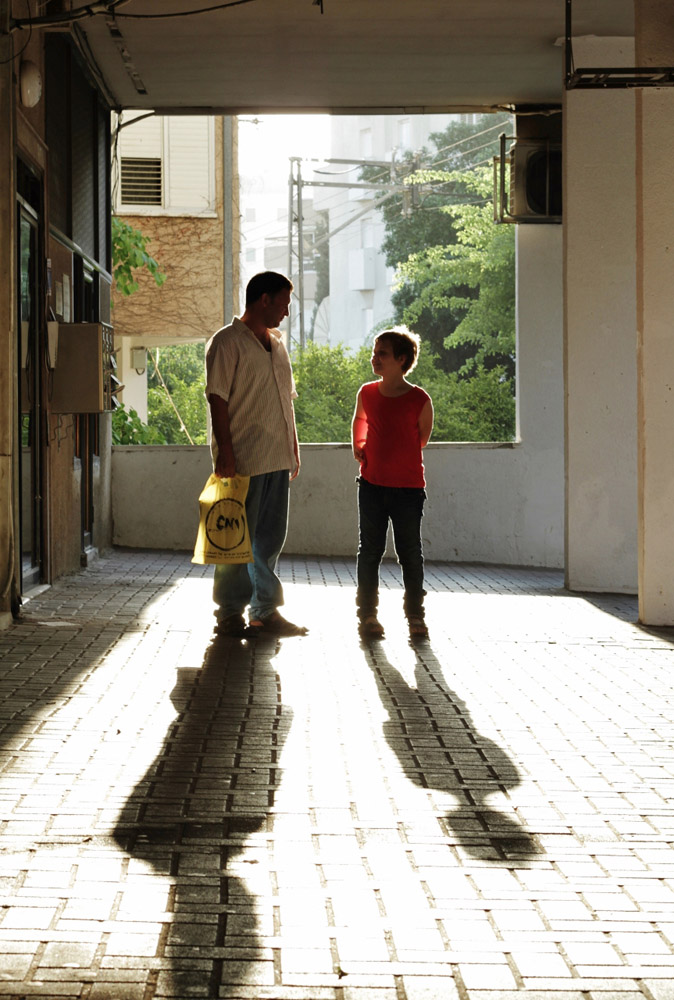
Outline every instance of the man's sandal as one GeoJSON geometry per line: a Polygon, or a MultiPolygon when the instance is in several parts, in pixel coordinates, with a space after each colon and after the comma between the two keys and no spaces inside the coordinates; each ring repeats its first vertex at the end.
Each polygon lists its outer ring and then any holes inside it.
{"type": "Polygon", "coordinates": [[[274,611],[263,618],[249,620],[249,635],[256,636],[271,635],[283,637],[304,636],[309,632],[308,628],[294,624],[286,619],[278,611],[274,611]]]}
{"type": "Polygon", "coordinates": [[[215,631],[218,636],[237,638],[250,638],[252,633],[243,616],[239,614],[232,614],[220,620],[216,626],[215,631]]]}
{"type": "Polygon", "coordinates": [[[369,615],[359,621],[359,630],[361,635],[373,638],[383,638],[385,632],[384,628],[375,615],[369,615]]]}
{"type": "Polygon", "coordinates": [[[429,634],[427,626],[424,619],[418,616],[409,616],[408,621],[409,635],[414,638],[428,638],[429,634]]]}

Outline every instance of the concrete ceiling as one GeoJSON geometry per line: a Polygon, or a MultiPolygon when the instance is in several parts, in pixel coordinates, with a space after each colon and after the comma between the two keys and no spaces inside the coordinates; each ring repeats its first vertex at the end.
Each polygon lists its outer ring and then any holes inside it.
{"type": "MultiPolygon", "coordinates": [[[[120,108],[142,108],[168,112],[232,113],[317,111],[350,112],[444,111],[493,107],[499,105],[560,103],[562,95],[562,49],[556,42],[565,32],[565,0],[323,0],[324,14],[312,0],[242,0],[236,5],[190,16],[139,18],[131,16],[193,11],[218,4],[216,0],[129,0],[118,6],[115,18],[101,14],[76,22],[81,47],[98,71],[114,104],[120,108]]],[[[573,0],[574,35],[629,36],[633,33],[633,0],[573,0]]]]}

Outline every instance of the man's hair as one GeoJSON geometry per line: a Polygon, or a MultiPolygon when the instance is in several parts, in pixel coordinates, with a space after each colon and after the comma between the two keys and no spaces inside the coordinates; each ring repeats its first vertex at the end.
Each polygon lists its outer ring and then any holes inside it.
{"type": "Polygon", "coordinates": [[[280,292],[285,290],[292,291],[293,285],[291,281],[284,275],[280,273],[272,271],[266,271],[257,274],[250,279],[246,288],[246,299],[245,303],[247,307],[258,301],[264,294],[268,294],[272,298],[280,292]]]}
{"type": "Polygon", "coordinates": [[[404,358],[405,362],[402,373],[407,373],[413,370],[417,362],[420,348],[420,336],[404,327],[397,327],[384,331],[375,337],[375,343],[385,339],[390,345],[395,359],[404,358]]]}

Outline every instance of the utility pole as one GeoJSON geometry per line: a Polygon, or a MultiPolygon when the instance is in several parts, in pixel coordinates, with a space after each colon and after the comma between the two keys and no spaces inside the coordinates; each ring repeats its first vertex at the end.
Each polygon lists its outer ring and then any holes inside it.
{"type": "Polygon", "coordinates": [[[223,207],[223,324],[229,324],[235,312],[234,292],[235,280],[235,245],[237,255],[240,251],[240,229],[235,244],[234,235],[234,199],[238,203],[238,171],[234,167],[234,144],[236,119],[230,116],[222,116],[223,138],[222,148],[223,156],[223,185],[222,189],[223,207]],[[234,189],[234,182],[237,186],[237,190],[234,189]]]}
{"type": "MultiPolygon", "coordinates": [[[[290,169],[288,185],[288,231],[287,254],[287,276],[292,281],[293,265],[293,218],[294,196],[294,159],[291,157],[289,161],[290,165],[290,169]]],[[[289,308],[288,327],[288,347],[290,350],[292,338],[293,310],[292,302],[289,308]]]]}
{"type": "MultiPolygon", "coordinates": [[[[293,280],[295,258],[293,233],[295,221],[297,223],[298,235],[297,264],[297,277],[295,295],[298,311],[299,345],[302,350],[306,345],[304,311],[304,245],[303,222],[303,195],[302,191],[304,183],[301,173],[301,157],[290,157],[289,191],[288,206],[288,277],[293,280]]],[[[289,316],[289,340],[292,340],[293,320],[293,309],[289,316]]]]}
{"type": "MultiPolygon", "coordinates": [[[[375,166],[385,168],[390,171],[389,179],[370,182],[359,182],[303,180],[301,170],[301,157],[290,157],[288,208],[288,275],[292,281],[295,270],[295,257],[297,262],[296,299],[299,312],[298,331],[299,336],[296,340],[302,350],[306,345],[306,338],[304,312],[304,251],[303,186],[331,188],[386,190],[387,194],[382,195],[365,208],[358,211],[345,222],[320,240],[316,246],[329,241],[331,237],[346,228],[359,218],[399,193],[409,192],[409,188],[400,182],[395,182],[395,161],[356,160],[340,158],[321,160],[316,162],[332,164],[350,164],[356,166],[375,166]],[[297,224],[297,252],[294,248],[294,229],[297,224]]],[[[293,312],[291,311],[289,322],[290,339],[292,340],[293,322],[293,312]]]]}
{"type": "Polygon", "coordinates": [[[303,350],[305,346],[304,311],[304,246],[303,223],[303,200],[302,191],[303,185],[301,173],[301,162],[298,158],[297,163],[297,175],[296,179],[297,191],[297,215],[298,237],[298,282],[297,286],[298,290],[299,308],[299,331],[300,349],[303,350]]]}

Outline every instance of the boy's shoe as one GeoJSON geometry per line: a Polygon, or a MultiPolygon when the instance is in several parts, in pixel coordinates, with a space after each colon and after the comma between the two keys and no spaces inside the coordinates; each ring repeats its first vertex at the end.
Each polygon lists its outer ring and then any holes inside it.
{"type": "Polygon", "coordinates": [[[276,610],[263,618],[253,619],[249,622],[248,635],[273,635],[283,637],[304,636],[310,631],[306,627],[297,625],[287,620],[276,610]]]}
{"type": "Polygon", "coordinates": [[[409,633],[411,638],[429,638],[429,632],[427,626],[423,617],[419,616],[408,616],[408,623],[409,633]]]}
{"type": "Polygon", "coordinates": [[[372,614],[360,619],[359,626],[359,631],[362,636],[366,636],[372,638],[383,638],[385,633],[384,628],[375,614],[372,614]]]}
{"type": "Polygon", "coordinates": [[[220,620],[217,624],[215,630],[217,635],[221,636],[237,638],[245,638],[250,637],[251,633],[250,628],[246,624],[244,617],[240,614],[232,614],[220,620]]]}

